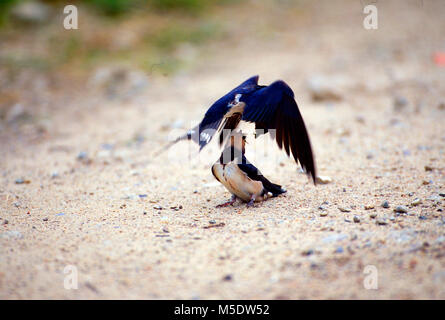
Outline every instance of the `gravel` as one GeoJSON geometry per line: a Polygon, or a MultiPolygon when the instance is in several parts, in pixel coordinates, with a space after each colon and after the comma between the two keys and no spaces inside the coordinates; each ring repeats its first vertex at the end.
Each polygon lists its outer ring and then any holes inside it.
{"type": "Polygon", "coordinates": [[[23,239],[23,236],[21,232],[14,230],[9,230],[0,233],[0,238],[7,239],[23,239]]]}
{"type": "Polygon", "coordinates": [[[397,206],[394,208],[394,212],[399,213],[406,213],[408,212],[408,208],[404,206],[397,206]]]}
{"type": "Polygon", "coordinates": [[[390,208],[389,202],[385,200],[386,201],[383,201],[381,206],[384,208],[390,208]]]}

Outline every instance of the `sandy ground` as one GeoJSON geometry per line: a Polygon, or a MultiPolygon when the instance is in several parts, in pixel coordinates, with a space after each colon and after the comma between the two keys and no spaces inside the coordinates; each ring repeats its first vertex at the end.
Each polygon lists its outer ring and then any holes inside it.
{"type": "MultiPolygon", "coordinates": [[[[279,33],[267,34],[260,28],[262,21],[234,20],[234,28],[245,22],[245,31],[236,38],[207,46],[193,69],[167,79],[150,79],[147,88],[130,99],[108,99],[100,88],[88,85],[80,93],[76,87],[51,91],[51,84],[41,79],[33,81],[37,94],[31,101],[49,100],[45,107],[33,112],[34,120],[18,124],[2,122],[0,134],[0,299],[108,299],[113,298],[136,299],[445,299],[445,218],[444,214],[445,138],[445,70],[432,61],[433,52],[445,49],[445,4],[440,1],[377,3],[379,10],[379,30],[367,31],[362,26],[363,16],[359,2],[343,3],[341,10],[314,4],[305,13],[280,11],[279,33]],[[286,187],[287,194],[249,208],[242,204],[220,209],[214,208],[231,196],[211,175],[210,164],[219,157],[216,142],[197,157],[195,145],[183,142],[155,159],[153,153],[199,120],[211,102],[248,77],[259,73],[261,84],[284,78],[294,90],[312,140],[319,175],[330,176],[332,182],[314,187],[292,160],[266,139],[251,143],[248,156],[269,179],[286,187]],[[308,83],[321,79],[340,97],[335,101],[313,101],[308,83]],[[76,267],[79,289],[64,289],[64,280],[73,273],[63,273],[67,266],[76,267]],[[366,289],[368,270],[376,271],[376,289],[366,289]],[[406,206],[407,213],[394,213],[396,206],[406,206]],[[386,200],[390,208],[381,207],[386,200]]],[[[241,8],[235,14],[244,18],[249,10],[241,8]]]]}

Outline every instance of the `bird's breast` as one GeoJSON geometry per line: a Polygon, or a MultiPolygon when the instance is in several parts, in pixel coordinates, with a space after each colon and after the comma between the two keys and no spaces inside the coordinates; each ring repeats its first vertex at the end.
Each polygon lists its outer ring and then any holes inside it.
{"type": "Polygon", "coordinates": [[[212,168],[212,170],[216,178],[233,194],[245,201],[249,201],[253,195],[257,196],[259,201],[263,191],[263,184],[259,181],[255,181],[251,179],[240,169],[236,163],[231,162],[225,165],[219,163],[215,163],[212,168]]]}

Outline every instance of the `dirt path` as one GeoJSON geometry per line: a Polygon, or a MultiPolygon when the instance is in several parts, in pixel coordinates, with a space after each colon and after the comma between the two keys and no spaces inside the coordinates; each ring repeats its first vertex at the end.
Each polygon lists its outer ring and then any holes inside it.
{"type": "MultiPolygon", "coordinates": [[[[150,79],[146,89],[127,100],[105,98],[103,90],[91,86],[83,92],[72,90],[52,92],[44,86],[40,92],[50,100],[49,107],[40,113],[36,120],[17,127],[6,123],[1,127],[0,221],[0,298],[80,298],[215,299],[422,298],[445,299],[445,218],[444,214],[445,150],[445,69],[434,64],[431,54],[444,49],[445,7],[441,1],[425,1],[422,8],[412,2],[402,11],[397,3],[379,4],[379,30],[369,31],[362,28],[363,15],[358,2],[342,4],[342,11],[331,7],[313,7],[304,12],[275,12],[283,20],[272,24],[277,28],[271,35],[262,31],[260,21],[247,21],[244,35],[204,49],[196,68],[170,79],[150,79]],[[312,139],[319,175],[330,176],[332,182],[314,187],[290,160],[271,143],[264,147],[265,139],[251,145],[249,157],[267,177],[289,189],[287,194],[247,209],[243,204],[219,210],[214,207],[229,198],[228,192],[214,181],[209,165],[219,156],[215,144],[190,161],[188,154],[197,152],[193,145],[182,142],[158,158],[151,157],[171,137],[181,133],[201,117],[209,104],[241,81],[254,74],[260,74],[260,82],[269,83],[281,77],[292,86],[312,139]],[[326,88],[340,97],[335,101],[314,101],[308,81],[313,87],[327,82],[326,88]],[[73,273],[66,266],[75,266],[78,277],[78,290],[64,289],[64,280],[73,273]],[[364,282],[378,285],[376,290],[365,287],[364,282]],[[396,206],[404,206],[407,212],[394,212],[396,206]],[[390,207],[381,207],[386,200],[390,207]]],[[[233,28],[242,23],[248,11],[238,10],[233,28]]]]}

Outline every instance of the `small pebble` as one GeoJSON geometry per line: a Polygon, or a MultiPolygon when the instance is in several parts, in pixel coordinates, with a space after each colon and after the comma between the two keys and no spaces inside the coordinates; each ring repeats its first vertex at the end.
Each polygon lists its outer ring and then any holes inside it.
{"type": "Polygon", "coordinates": [[[225,276],[224,276],[222,280],[225,281],[232,281],[233,280],[233,276],[229,274],[225,276]]]}
{"type": "Polygon", "coordinates": [[[423,215],[419,216],[419,220],[427,220],[427,217],[425,216],[421,216],[423,215]]]}
{"type": "Polygon", "coordinates": [[[313,249],[309,249],[302,252],[303,257],[304,256],[308,256],[314,254],[314,250],[313,249]]]}
{"type": "Polygon", "coordinates": [[[112,144],[108,143],[102,143],[100,147],[105,150],[112,150],[114,147],[112,144]]]}
{"type": "Polygon", "coordinates": [[[335,251],[335,253],[343,253],[344,251],[345,250],[341,247],[337,247],[335,251]]]}
{"type": "Polygon", "coordinates": [[[372,213],[368,216],[370,216],[370,218],[374,219],[375,217],[376,219],[377,215],[376,213],[372,213]]]}
{"type": "Polygon", "coordinates": [[[162,210],[163,209],[162,206],[158,205],[153,206],[153,208],[157,210],[162,210]]]}
{"type": "Polygon", "coordinates": [[[382,205],[380,205],[384,208],[389,208],[390,206],[388,201],[383,201],[382,205]]]}
{"type": "Polygon", "coordinates": [[[30,180],[26,180],[22,178],[18,178],[20,179],[16,179],[15,182],[17,184],[29,184],[30,182],[30,180]]]}
{"type": "Polygon", "coordinates": [[[43,218],[43,221],[48,221],[48,220],[47,216],[46,218],[43,218]]]}
{"type": "Polygon", "coordinates": [[[424,167],[425,171],[433,171],[434,168],[432,166],[426,165],[424,167]]]}
{"type": "Polygon", "coordinates": [[[403,150],[403,155],[406,156],[410,156],[411,155],[411,151],[409,150],[403,150]]]}
{"type": "Polygon", "coordinates": [[[362,115],[357,115],[355,118],[355,120],[359,123],[360,123],[364,124],[365,122],[365,117],[362,115]]]}
{"type": "Polygon", "coordinates": [[[215,220],[211,220],[210,219],[209,224],[216,224],[216,221],[215,220]]]}
{"type": "Polygon", "coordinates": [[[405,97],[398,95],[394,97],[393,101],[393,105],[395,110],[399,111],[408,104],[408,100],[405,97]]]}
{"type": "Polygon", "coordinates": [[[327,184],[332,182],[332,178],[331,178],[328,176],[317,176],[316,178],[316,182],[322,184],[327,184]]]}
{"type": "Polygon", "coordinates": [[[86,152],[82,151],[77,155],[77,159],[79,160],[83,160],[87,158],[88,156],[86,152]]]}
{"type": "Polygon", "coordinates": [[[422,200],[418,198],[414,199],[411,203],[412,206],[416,206],[422,203],[422,200]]]}
{"type": "Polygon", "coordinates": [[[351,212],[351,210],[347,208],[343,207],[338,207],[338,209],[342,212],[351,212]]]}
{"type": "Polygon", "coordinates": [[[355,215],[354,214],[353,221],[356,223],[360,223],[360,217],[355,215]]]}
{"type": "Polygon", "coordinates": [[[370,210],[375,208],[375,206],[373,205],[365,205],[364,208],[366,210],[370,210]]]}
{"type": "Polygon", "coordinates": [[[408,208],[404,206],[397,206],[394,210],[394,212],[401,213],[406,213],[408,212],[408,208]]]}
{"type": "Polygon", "coordinates": [[[329,214],[325,211],[324,211],[320,213],[320,216],[323,217],[327,216],[329,214]]]}
{"type": "Polygon", "coordinates": [[[381,218],[379,219],[377,219],[376,222],[377,225],[387,225],[387,221],[385,219],[381,218]]]}

